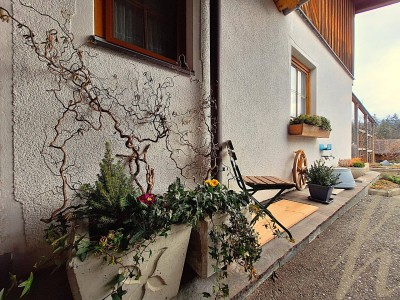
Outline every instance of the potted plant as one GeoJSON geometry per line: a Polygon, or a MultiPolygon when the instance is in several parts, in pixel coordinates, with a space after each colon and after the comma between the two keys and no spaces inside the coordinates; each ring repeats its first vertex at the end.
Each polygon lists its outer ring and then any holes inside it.
{"type": "Polygon", "coordinates": [[[354,179],[364,175],[369,169],[369,164],[364,162],[363,162],[361,158],[353,158],[351,159],[339,159],[338,164],[339,167],[344,167],[350,169],[354,179]]]}
{"type": "Polygon", "coordinates": [[[94,185],[84,184],[77,190],[76,197],[83,203],[76,205],[72,205],[59,212],[56,219],[49,226],[46,231],[46,241],[53,246],[55,253],[69,253],[69,260],[67,264],[67,273],[74,299],[103,299],[109,297],[120,300],[125,293],[131,299],[168,299],[174,297],[178,291],[191,229],[188,225],[186,215],[178,215],[183,209],[172,211],[172,198],[148,193],[142,194],[133,187],[131,178],[127,175],[121,161],[114,162],[109,145],[107,142],[105,155],[100,164],[100,173],[94,185]]]}
{"type": "Polygon", "coordinates": [[[339,175],[334,173],[333,167],[326,166],[324,161],[318,160],[313,163],[310,168],[306,171],[308,187],[309,187],[310,195],[309,199],[315,201],[326,203],[331,203],[331,196],[334,186],[339,183],[339,175]]]}
{"type": "Polygon", "coordinates": [[[330,122],[327,118],[322,116],[301,114],[297,117],[291,118],[288,128],[289,135],[295,135],[307,137],[313,137],[328,138],[330,135],[330,131],[332,130],[330,122]]]}

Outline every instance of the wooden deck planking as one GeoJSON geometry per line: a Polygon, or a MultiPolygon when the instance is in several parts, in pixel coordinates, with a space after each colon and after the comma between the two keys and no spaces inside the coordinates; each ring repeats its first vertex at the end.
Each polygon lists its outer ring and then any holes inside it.
{"type": "MultiPolygon", "coordinates": [[[[293,201],[285,200],[281,200],[281,201],[271,204],[268,208],[274,216],[280,222],[287,228],[289,228],[296,224],[318,210],[318,207],[293,201]]],[[[271,228],[265,228],[264,224],[272,224],[270,218],[266,219],[262,219],[256,222],[254,229],[259,233],[259,241],[261,245],[263,245],[274,238],[271,228]]],[[[296,239],[296,236],[293,237],[296,239]]]]}

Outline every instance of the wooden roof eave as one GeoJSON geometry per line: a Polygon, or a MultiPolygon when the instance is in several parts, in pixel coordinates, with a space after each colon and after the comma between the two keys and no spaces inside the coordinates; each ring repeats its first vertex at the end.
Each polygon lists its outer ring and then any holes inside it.
{"type": "Polygon", "coordinates": [[[275,4],[279,11],[283,13],[284,15],[288,15],[291,12],[298,8],[305,3],[309,1],[310,0],[274,0],[275,4]]]}
{"type": "Polygon", "coordinates": [[[400,2],[400,0],[354,0],[355,8],[355,12],[356,14],[380,8],[386,6],[394,4],[400,2]]]}

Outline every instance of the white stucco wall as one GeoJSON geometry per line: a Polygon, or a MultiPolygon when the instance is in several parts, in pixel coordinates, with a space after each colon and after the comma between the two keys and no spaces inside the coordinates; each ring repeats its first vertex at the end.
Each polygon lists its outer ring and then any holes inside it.
{"type": "MultiPolygon", "coordinates": [[[[55,187],[61,183],[46,167],[40,154],[43,144],[49,143],[49,139],[54,133],[54,127],[60,112],[60,104],[55,100],[53,95],[45,90],[55,86],[54,77],[47,72],[45,64],[39,62],[34,53],[26,46],[17,28],[2,23],[0,29],[2,41],[0,45],[1,58],[0,91],[1,91],[0,150],[1,157],[0,170],[1,187],[0,192],[0,207],[2,212],[0,216],[0,255],[4,252],[14,252],[13,248],[27,245],[29,251],[37,252],[43,245],[43,230],[45,226],[39,219],[49,217],[52,210],[62,205],[62,198],[54,193],[55,187]]],[[[183,111],[194,106],[201,96],[200,84],[193,81],[193,77],[155,64],[148,63],[125,54],[90,45],[84,45],[82,49],[97,57],[86,57],[88,67],[96,76],[107,79],[104,83],[111,84],[115,77],[123,84],[127,84],[127,80],[139,75],[139,80],[144,80],[142,72],[150,72],[155,81],[161,83],[168,77],[173,78],[174,87],[169,90],[172,97],[170,111],[183,111]]],[[[78,168],[74,171],[74,179],[83,182],[93,182],[99,170],[98,164],[104,153],[104,143],[108,140],[112,143],[113,153],[125,153],[123,143],[126,141],[118,139],[109,122],[105,121],[105,130],[84,135],[69,144],[70,158],[78,168]]],[[[29,3],[41,12],[48,14],[59,20],[64,16],[70,16],[71,22],[67,24],[73,33],[77,45],[86,43],[90,35],[94,34],[93,1],[56,0],[48,1],[34,0],[29,3]]],[[[166,144],[152,145],[147,155],[156,173],[154,193],[163,192],[179,173],[164,148],[166,144]]],[[[0,0],[0,4],[12,8],[15,18],[30,26],[40,35],[57,26],[51,19],[19,5],[17,0],[13,5],[4,0],[0,0]]],[[[196,79],[202,79],[199,42],[200,6],[199,2],[195,2],[187,7],[193,10],[193,22],[188,28],[193,31],[188,33],[191,52],[190,57],[196,79]]]]}
{"type": "MultiPolygon", "coordinates": [[[[309,164],[320,158],[319,143],[332,144],[332,155],[337,159],[351,156],[351,94],[352,80],[295,11],[286,17],[279,12],[272,1],[258,0],[253,1],[221,0],[221,64],[220,68],[221,88],[220,92],[221,124],[221,137],[223,141],[229,139],[233,141],[238,157],[238,162],[243,174],[254,175],[274,175],[290,179],[295,150],[301,149],[305,150],[309,164]],[[297,48],[316,68],[313,72],[312,105],[314,113],[325,116],[331,120],[333,130],[329,139],[320,139],[288,136],[287,130],[290,114],[290,70],[292,47],[297,48]]],[[[228,171],[223,173],[223,178],[229,177],[228,171]]]]}
{"type": "MultiPolygon", "coordinates": [[[[1,40],[0,47],[0,120],[0,242],[0,255],[9,252],[15,252],[13,253],[23,252],[25,248],[25,239],[22,218],[22,208],[21,203],[15,201],[13,189],[14,184],[13,179],[13,118],[12,95],[12,67],[13,69],[12,58],[13,54],[11,50],[12,42],[12,27],[1,22],[0,31],[1,40]]],[[[0,5],[12,12],[11,1],[0,0],[0,5]]]]}
{"type": "MultiPolygon", "coordinates": [[[[251,1],[221,0],[220,89],[220,113],[221,141],[232,139],[237,152],[240,166],[244,174],[267,174],[290,178],[294,151],[304,148],[310,163],[320,157],[319,144],[331,143],[333,147],[332,153],[337,159],[351,157],[351,90],[352,80],[296,13],[285,16],[277,11],[273,1],[257,0],[251,1]],[[296,49],[316,68],[313,72],[313,112],[331,119],[333,130],[329,139],[316,139],[288,136],[287,132],[290,110],[290,61],[292,49],[296,49]]],[[[38,219],[49,216],[51,210],[61,205],[61,198],[51,193],[58,182],[44,165],[40,153],[46,134],[50,136],[59,112],[58,104],[46,89],[55,85],[53,79],[34,55],[24,44],[16,29],[1,23],[0,92],[1,97],[0,144],[0,208],[8,213],[0,216],[0,239],[7,242],[0,244],[0,254],[25,245],[25,239],[29,249],[43,245],[42,238],[44,225],[38,219]],[[11,40],[12,29],[15,36],[11,40]]],[[[145,71],[151,72],[156,81],[173,76],[175,85],[172,91],[171,110],[193,106],[204,91],[189,76],[100,47],[82,46],[97,57],[88,59],[89,66],[96,75],[105,78],[112,78],[114,74],[122,81],[126,80],[132,71],[140,74],[145,71]]],[[[98,171],[98,163],[104,152],[105,139],[113,142],[114,153],[123,151],[123,147],[111,129],[77,139],[69,148],[79,167],[75,177],[83,182],[93,182],[98,171]]],[[[93,2],[72,0],[50,1],[32,0],[30,4],[58,19],[63,15],[71,16],[70,28],[74,32],[76,44],[83,44],[93,32],[93,2]]],[[[190,58],[198,80],[203,70],[209,70],[200,61],[206,59],[207,55],[200,56],[200,25],[202,21],[200,17],[200,1],[193,1],[193,5],[188,5],[194,16],[189,28],[191,37],[188,49],[192,49],[190,58]]],[[[168,158],[163,145],[151,148],[149,154],[156,171],[156,192],[162,192],[178,173],[168,158]]],[[[12,7],[16,17],[42,33],[55,26],[52,21],[24,8],[16,3],[12,7]]],[[[0,0],[0,4],[11,8],[7,0],[0,0]]],[[[222,175],[225,182],[230,175],[225,171],[222,175]]],[[[208,45],[204,46],[203,51],[208,51],[208,45]]]]}

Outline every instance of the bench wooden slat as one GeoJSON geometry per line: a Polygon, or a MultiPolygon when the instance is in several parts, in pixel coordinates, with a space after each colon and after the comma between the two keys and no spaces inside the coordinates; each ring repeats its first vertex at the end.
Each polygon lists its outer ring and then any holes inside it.
{"type": "Polygon", "coordinates": [[[272,188],[272,187],[276,186],[277,188],[279,187],[283,187],[287,186],[291,187],[294,186],[294,183],[288,181],[278,177],[274,176],[243,176],[243,181],[244,179],[245,183],[251,186],[255,187],[259,186],[259,187],[263,186],[272,188]]]}

